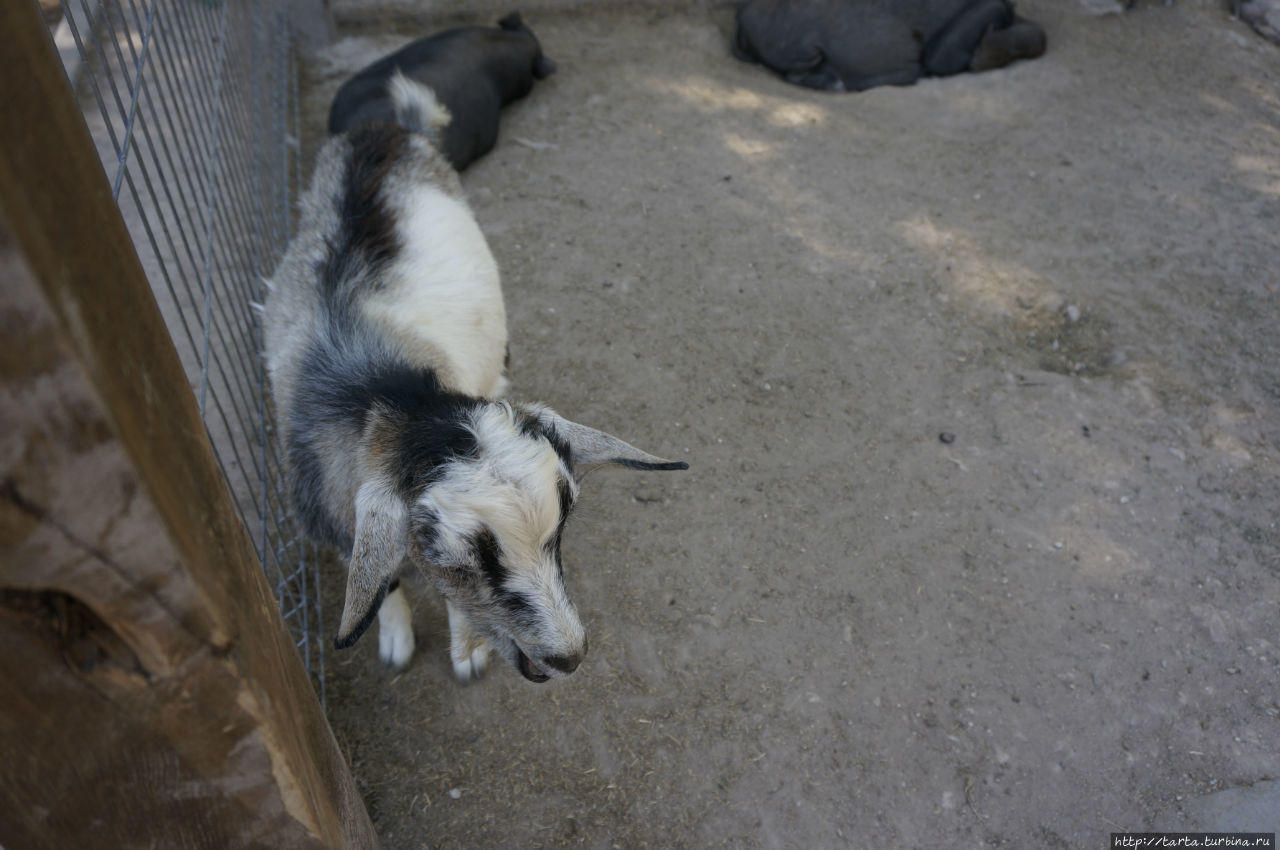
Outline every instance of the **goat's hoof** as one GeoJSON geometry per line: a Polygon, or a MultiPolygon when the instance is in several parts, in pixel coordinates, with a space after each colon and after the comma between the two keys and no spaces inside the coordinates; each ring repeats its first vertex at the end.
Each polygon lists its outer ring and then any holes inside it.
{"type": "Polygon", "coordinates": [[[397,669],[402,669],[406,667],[412,656],[415,648],[415,638],[411,627],[407,625],[403,628],[379,628],[379,655],[383,662],[397,669]]]}
{"type": "Polygon", "coordinates": [[[452,659],[454,673],[456,678],[461,682],[466,683],[479,678],[483,673],[487,665],[489,650],[487,644],[474,649],[469,655],[460,660],[456,658],[452,659]]]}

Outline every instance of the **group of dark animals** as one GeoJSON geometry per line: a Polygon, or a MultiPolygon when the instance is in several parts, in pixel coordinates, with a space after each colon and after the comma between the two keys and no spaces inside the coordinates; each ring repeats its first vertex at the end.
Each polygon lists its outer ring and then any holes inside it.
{"type": "MultiPolygon", "coordinates": [[[[1042,27],[1017,15],[1010,0],[746,0],[738,10],[731,52],[741,60],[761,63],[794,84],[830,91],[858,91],[881,85],[910,85],[922,77],[995,69],[1017,60],[1041,56],[1047,43],[1042,27]]],[[[496,144],[501,107],[528,94],[535,82],[554,72],[556,64],[543,55],[537,39],[515,12],[492,27],[453,28],[419,40],[363,69],[341,86],[330,109],[328,133],[340,134],[371,122],[395,120],[389,84],[396,72],[430,88],[451,117],[436,142],[452,166],[460,172],[496,144]]]]}
{"type": "Polygon", "coordinates": [[[858,91],[882,85],[910,85],[923,77],[952,75],[967,71],[986,71],[1044,54],[1047,39],[1042,27],[1017,15],[1010,0],[748,0],[739,8],[732,45],[733,54],[741,60],[762,63],[790,82],[812,88],[833,91],[858,91]]]}

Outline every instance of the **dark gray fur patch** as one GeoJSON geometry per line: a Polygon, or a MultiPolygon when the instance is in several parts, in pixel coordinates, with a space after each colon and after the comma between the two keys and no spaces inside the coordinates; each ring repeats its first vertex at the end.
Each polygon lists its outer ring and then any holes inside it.
{"type": "MultiPolygon", "coordinates": [[[[325,501],[325,464],[313,442],[311,429],[295,425],[288,430],[286,449],[288,453],[290,482],[295,506],[307,532],[314,540],[331,546],[344,554],[351,553],[354,541],[343,529],[342,525],[330,511],[325,501]]],[[[310,412],[304,408],[292,418],[304,421],[310,412]]]]}
{"type": "Polygon", "coordinates": [[[397,125],[388,123],[373,123],[348,134],[350,152],[345,162],[337,209],[340,227],[329,242],[327,256],[321,271],[321,287],[328,301],[349,300],[364,286],[377,286],[378,272],[394,259],[401,249],[395,217],[387,204],[384,189],[389,173],[403,155],[409,132],[397,125]]]}

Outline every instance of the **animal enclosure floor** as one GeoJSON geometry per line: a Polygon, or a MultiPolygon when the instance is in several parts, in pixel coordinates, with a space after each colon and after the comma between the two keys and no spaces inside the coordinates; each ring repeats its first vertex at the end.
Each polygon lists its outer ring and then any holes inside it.
{"type": "MultiPolygon", "coordinates": [[[[590,636],[590,656],[572,678],[535,686],[500,662],[470,687],[451,680],[443,605],[425,584],[411,585],[420,652],[401,676],[379,665],[375,635],[328,657],[328,710],[386,848],[1104,847],[1113,830],[1280,829],[1279,823],[1231,823],[1210,795],[1280,777],[1280,50],[1206,0],[1144,5],[1124,16],[1089,17],[1078,3],[1025,0],[1018,8],[1049,31],[1047,56],[1002,70],[844,96],[800,90],[728,55],[728,9],[525,11],[558,72],[504,113],[500,145],[462,178],[503,272],[510,319],[513,398],[544,401],[566,415],[692,465],[687,473],[596,472],[587,477],[563,546],[567,580],[590,636]]],[[[303,122],[318,131],[343,76],[408,39],[369,24],[333,45],[307,69],[303,122]]],[[[333,570],[326,623],[338,622],[342,578],[333,570]]]]}

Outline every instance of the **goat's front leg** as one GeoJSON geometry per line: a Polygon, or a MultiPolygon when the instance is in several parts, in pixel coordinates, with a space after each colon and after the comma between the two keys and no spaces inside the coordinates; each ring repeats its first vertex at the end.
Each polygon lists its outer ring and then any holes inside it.
{"type": "Polygon", "coordinates": [[[451,638],[450,653],[455,676],[462,682],[467,682],[481,675],[485,669],[491,646],[486,639],[476,634],[466,614],[446,599],[451,638]]]}
{"type": "Polygon", "coordinates": [[[384,599],[378,612],[379,636],[379,655],[384,662],[398,669],[405,668],[414,652],[415,640],[412,625],[412,614],[403,590],[397,583],[384,599]]]}

